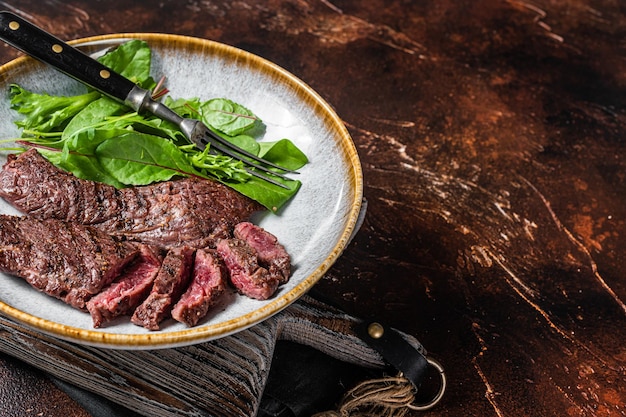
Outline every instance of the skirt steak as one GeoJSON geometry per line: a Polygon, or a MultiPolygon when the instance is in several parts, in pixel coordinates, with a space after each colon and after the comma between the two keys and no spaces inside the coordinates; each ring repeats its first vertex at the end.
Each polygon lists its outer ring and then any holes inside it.
{"type": "Polygon", "coordinates": [[[290,257],[284,247],[280,244],[275,236],[262,228],[249,222],[241,222],[234,227],[234,236],[247,242],[256,252],[258,257],[259,263],[269,271],[271,275],[275,276],[281,284],[288,282],[290,275],[291,266],[290,257]]]}
{"type": "Polygon", "coordinates": [[[141,245],[141,250],[138,256],[122,273],[115,281],[88,301],[86,306],[92,317],[93,325],[97,328],[121,315],[131,315],[139,305],[143,302],[150,292],[161,265],[161,258],[152,248],[146,245],[141,245]]]}
{"type": "Polygon", "coordinates": [[[128,239],[168,248],[179,246],[183,244],[197,248],[213,246],[216,239],[229,237],[235,224],[248,219],[254,212],[262,209],[261,205],[226,186],[217,182],[198,178],[188,178],[145,186],[131,187],[119,190],[106,184],[80,179],[55,167],[39,154],[34,148],[19,155],[10,155],[0,174],[0,196],[22,212],[31,216],[42,219],[51,218],[94,226],[114,236],[123,236],[128,239]]]}
{"type": "Polygon", "coordinates": [[[150,330],[159,330],[161,322],[169,316],[173,305],[179,298],[188,285],[193,263],[194,250],[186,245],[173,249],[168,252],[162,264],[149,295],[135,311],[131,319],[134,324],[145,327],[150,330]]]}
{"type": "Polygon", "coordinates": [[[100,230],[88,226],[51,219],[41,220],[27,217],[0,215],[0,271],[23,278],[35,288],[80,309],[84,309],[86,301],[113,281],[127,264],[135,258],[139,252],[136,244],[117,241],[100,230]]]}
{"type": "Polygon", "coordinates": [[[241,294],[260,300],[271,298],[280,285],[288,281],[291,267],[289,255],[274,235],[247,221],[253,213],[262,209],[261,205],[218,182],[196,178],[189,178],[119,190],[106,184],[80,179],[53,166],[35,150],[31,149],[19,155],[10,155],[0,174],[0,196],[27,216],[0,215],[0,271],[21,277],[34,287],[77,308],[89,311],[96,328],[121,315],[131,315],[131,322],[151,330],[158,330],[162,321],[168,317],[194,327],[208,312],[229,283],[241,294]],[[167,253],[163,260],[159,252],[167,253]]]}
{"type": "Polygon", "coordinates": [[[206,316],[210,308],[213,307],[219,298],[224,293],[226,286],[226,271],[222,260],[214,250],[206,249],[208,250],[197,250],[195,257],[191,283],[172,310],[171,314],[174,319],[191,327],[195,325],[206,316]]]}
{"type": "Polygon", "coordinates": [[[252,298],[260,300],[265,300],[271,297],[276,291],[279,285],[279,280],[274,276],[265,268],[259,265],[258,258],[256,251],[242,239],[233,238],[220,240],[217,245],[217,251],[224,261],[228,271],[230,282],[240,293],[252,298]]]}

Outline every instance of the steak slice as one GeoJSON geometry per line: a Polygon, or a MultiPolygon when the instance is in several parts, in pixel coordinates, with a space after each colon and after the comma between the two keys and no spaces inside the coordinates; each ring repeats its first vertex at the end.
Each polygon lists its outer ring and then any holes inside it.
{"type": "Polygon", "coordinates": [[[191,327],[196,325],[200,320],[206,316],[209,310],[217,301],[220,295],[224,294],[226,283],[226,278],[227,272],[223,262],[215,250],[208,249],[204,250],[201,249],[196,251],[192,276],[192,280],[186,291],[181,297],[172,310],[171,314],[174,319],[191,327]]]}
{"type": "Polygon", "coordinates": [[[91,227],[52,219],[42,220],[27,217],[0,215],[0,271],[23,278],[36,289],[58,298],[79,309],[84,309],[86,301],[115,279],[126,265],[138,255],[137,245],[126,242],[119,242],[103,232],[91,227]]]}
{"type": "Polygon", "coordinates": [[[186,287],[189,281],[193,260],[194,250],[190,247],[183,246],[169,250],[162,264],[149,295],[137,308],[131,318],[133,323],[151,330],[158,330],[161,322],[167,317],[171,310],[172,306],[179,298],[186,287]]]}
{"type": "Polygon", "coordinates": [[[34,148],[19,155],[10,155],[0,174],[0,196],[22,212],[41,219],[52,218],[94,226],[112,235],[123,236],[127,239],[170,248],[184,244],[196,248],[214,246],[217,239],[229,237],[236,224],[249,218],[256,211],[261,210],[262,206],[232,189],[217,182],[198,178],[188,178],[143,186],[125,188],[120,190],[102,183],[80,179],[55,167],[39,154],[34,148]]]}
{"type": "Polygon", "coordinates": [[[261,227],[248,222],[241,222],[234,227],[234,236],[247,242],[257,253],[260,264],[264,267],[283,284],[289,281],[291,266],[290,257],[283,245],[280,244],[275,236],[261,227]]]}
{"type": "Polygon", "coordinates": [[[220,240],[217,245],[217,251],[222,258],[228,270],[230,282],[240,293],[252,298],[260,300],[265,300],[271,297],[275,292],[279,285],[279,281],[276,277],[271,275],[268,270],[259,265],[256,251],[243,240],[234,238],[220,240]]]}
{"type": "Polygon", "coordinates": [[[92,317],[93,325],[97,328],[119,316],[132,313],[143,300],[148,296],[161,265],[161,258],[152,248],[146,245],[141,245],[139,255],[122,273],[115,281],[87,302],[86,306],[92,317]]]}

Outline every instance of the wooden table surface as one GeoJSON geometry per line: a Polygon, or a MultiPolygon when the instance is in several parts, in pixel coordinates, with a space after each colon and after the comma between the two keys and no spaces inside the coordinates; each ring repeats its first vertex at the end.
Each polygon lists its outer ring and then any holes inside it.
{"type": "MultiPolygon", "coordinates": [[[[368,213],[360,233],[316,289],[354,316],[374,314],[419,339],[446,368],[450,386],[441,404],[429,412],[408,415],[449,416],[626,416],[626,281],[624,264],[626,245],[626,9],[619,2],[606,0],[430,0],[426,1],[288,0],[234,1],[148,0],[4,0],[0,7],[17,13],[65,39],[117,32],[160,32],[190,35],[223,42],[267,58],[304,80],[335,108],[351,133],[362,161],[368,213]]],[[[80,416],[89,415],[39,372],[6,356],[0,356],[0,394],[4,415],[80,416]]],[[[0,45],[0,63],[18,56],[14,49],[0,45]]]]}

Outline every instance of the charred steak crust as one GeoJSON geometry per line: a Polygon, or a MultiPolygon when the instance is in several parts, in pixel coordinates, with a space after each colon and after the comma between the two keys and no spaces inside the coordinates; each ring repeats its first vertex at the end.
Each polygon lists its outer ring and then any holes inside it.
{"type": "Polygon", "coordinates": [[[94,226],[114,236],[123,236],[127,239],[170,248],[184,244],[196,248],[213,246],[217,239],[227,238],[236,224],[249,219],[253,213],[263,208],[257,203],[219,182],[195,178],[188,178],[145,186],[131,187],[119,190],[106,184],[80,179],[53,166],[35,150],[31,149],[19,155],[10,155],[0,174],[0,196],[22,212],[41,219],[52,218],[94,226]]]}
{"type": "Polygon", "coordinates": [[[113,281],[127,264],[138,254],[138,248],[135,244],[117,241],[107,234],[92,227],[51,219],[41,220],[27,217],[0,215],[0,271],[22,277],[35,288],[57,298],[79,309],[84,309],[86,301],[113,281]]]}
{"type": "Polygon", "coordinates": [[[172,306],[179,298],[188,285],[193,263],[194,249],[188,246],[181,246],[176,248],[169,250],[160,268],[157,276],[154,281],[151,291],[147,298],[137,308],[131,318],[132,322],[137,325],[142,326],[150,330],[159,330],[161,322],[170,314],[172,306]]]}
{"type": "Polygon", "coordinates": [[[174,319],[191,327],[196,325],[199,321],[205,317],[209,311],[216,303],[225,290],[227,281],[226,280],[227,273],[224,263],[215,250],[208,249],[204,250],[201,249],[196,251],[191,282],[187,289],[173,308],[171,314],[174,319]]]}
{"type": "Polygon", "coordinates": [[[119,316],[133,313],[137,306],[148,296],[161,265],[160,257],[153,248],[147,245],[140,245],[140,252],[136,259],[128,266],[116,280],[88,301],[86,306],[92,317],[93,325],[97,328],[119,316]]]}
{"type": "Polygon", "coordinates": [[[132,315],[131,322],[151,330],[159,330],[162,320],[171,317],[192,327],[207,315],[229,283],[241,294],[260,300],[271,298],[279,286],[289,280],[291,269],[290,256],[274,235],[248,221],[251,215],[262,208],[258,203],[217,182],[195,178],[190,178],[119,190],[105,184],[80,179],[55,167],[33,149],[18,155],[10,155],[0,174],[0,196],[28,216],[0,215],[0,271],[21,277],[37,289],[62,300],[71,306],[90,311],[95,328],[121,315],[132,315]],[[157,253],[161,250],[168,252],[163,260],[157,253]]]}
{"type": "Polygon", "coordinates": [[[227,268],[230,282],[240,293],[252,298],[260,300],[265,300],[271,297],[276,291],[279,285],[279,281],[275,276],[271,275],[267,269],[259,265],[256,251],[242,239],[233,238],[220,240],[217,245],[217,251],[222,258],[227,268]]]}

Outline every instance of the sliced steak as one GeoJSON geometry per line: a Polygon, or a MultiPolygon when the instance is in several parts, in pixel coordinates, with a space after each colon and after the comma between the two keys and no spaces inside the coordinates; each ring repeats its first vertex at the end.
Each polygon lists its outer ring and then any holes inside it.
{"type": "Polygon", "coordinates": [[[243,240],[235,238],[220,240],[217,244],[217,251],[222,258],[227,268],[229,275],[229,279],[233,286],[241,293],[254,299],[263,300],[270,298],[275,292],[279,285],[279,280],[274,276],[270,274],[268,270],[259,265],[256,251],[243,240]]]}
{"type": "Polygon", "coordinates": [[[138,254],[137,245],[126,242],[119,242],[103,232],[91,227],[52,219],[42,220],[27,217],[0,215],[0,271],[22,277],[35,288],[57,298],[79,309],[84,309],[86,301],[114,280],[125,266],[138,254]]]}
{"type": "Polygon", "coordinates": [[[149,295],[135,311],[131,319],[133,323],[151,330],[158,330],[160,322],[167,318],[171,310],[172,306],[179,298],[188,284],[193,262],[194,249],[187,246],[183,246],[169,250],[162,264],[149,295]]]}
{"type": "Polygon", "coordinates": [[[227,272],[223,262],[215,250],[208,249],[206,250],[197,250],[195,257],[191,283],[172,310],[171,314],[174,319],[191,327],[196,325],[200,320],[206,316],[209,310],[217,301],[220,295],[224,293],[226,285],[226,280],[227,272]]]}
{"type": "Polygon", "coordinates": [[[234,227],[234,236],[247,242],[256,251],[260,264],[264,267],[283,284],[289,280],[291,266],[290,257],[283,245],[280,244],[275,236],[261,227],[248,222],[241,222],[234,227]]]}
{"type": "Polygon", "coordinates": [[[87,302],[86,306],[92,317],[93,325],[97,328],[121,315],[131,314],[150,292],[161,265],[161,259],[151,246],[140,245],[141,249],[139,255],[122,273],[115,281],[87,302]]]}
{"type": "Polygon", "coordinates": [[[214,181],[192,178],[163,182],[147,186],[131,187],[120,190],[102,183],[80,179],[53,166],[35,150],[32,149],[19,155],[10,155],[0,174],[0,196],[22,212],[41,219],[51,218],[91,225],[116,236],[123,236],[131,240],[172,248],[183,244],[197,248],[215,245],[216,239],[229,237],[234,226],[241,221],[248,220],[253,212],[263,209],[259,204],[228,187],[214,181]]]}

